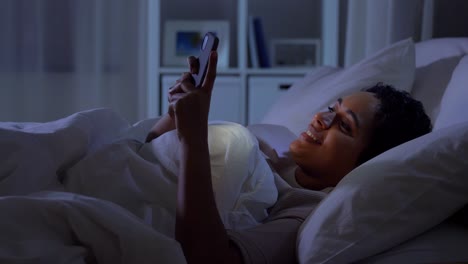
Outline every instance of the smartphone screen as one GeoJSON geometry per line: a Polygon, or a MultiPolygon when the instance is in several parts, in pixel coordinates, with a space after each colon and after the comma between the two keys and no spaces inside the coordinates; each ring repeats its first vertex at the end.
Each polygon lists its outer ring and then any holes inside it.
{"type": "Polygon", "coordinates": [[[213,51],[217,50],[218,45],[219,41],[218,37],[213,33],[209,32],[204,35],[200,48],[200,53],[198,57],[199,63],[199,69],[198,74],[192,74],[193,77],[195,82],[195,87],[200,87],[202,84],[206,75],[208,64],[210,52],[213,51]]]}

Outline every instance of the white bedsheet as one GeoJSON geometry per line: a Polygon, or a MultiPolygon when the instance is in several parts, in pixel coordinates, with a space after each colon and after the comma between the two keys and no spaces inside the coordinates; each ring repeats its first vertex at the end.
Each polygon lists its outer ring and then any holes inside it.
{"type": "MultiPolygon", "coordinates": [[[[178,243],[173,239],[175,199],[177,178],[177,164],[164,162],[164,158],[176,157],[178,148],[174,146],[174,135],[169,134],[143,146],[135,138],[142,140],[137,127],[133,127],[112,111],[105,109],[84,111],[50,123],[0,123],[0,209],[4,217],[0,222],[2,235],[0,247],[0,263],[28,260],[32,263],[54,259],[61,260],[65,263],[83,263],[86,258],[93,257],[104,263],[134,263],[175,263],[184,262],[183,255],[178,243]]],[[[223,221],[228,228],[245,228],[256,224],[266,215],[264,210],[275,202],[277,194],[269,167],[258,150],[255,138],[230,136],[231,140],[220,149],[214,148],[216,140],[223,142],[228,130],[222,129],[234,124],[219,124],[211,126],[210,147],[216,200],[223,221]],[[244,140],[244,145],[238,144],[240,139],[244,140]],[[232,157],[241,157],[238,161],[232,157]]],[[[248,130],[238,127],[241,134],[248,130]]]]}
{"type": "Polygon", "coordinates": [[[0,220],[0,263],[18,264],[31,263],[110,263],[185,263],[182,251],[178,243],[174,240],[157,232],[127,211],[113,203],[98,199],[64,192],[42,192],[26,196],[10,196],[0,197],[0,209],[2,213],[0,220]]]}

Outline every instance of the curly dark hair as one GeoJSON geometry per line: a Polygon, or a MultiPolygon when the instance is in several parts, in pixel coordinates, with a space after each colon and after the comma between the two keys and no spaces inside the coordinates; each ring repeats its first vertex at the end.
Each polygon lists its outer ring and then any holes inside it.
{"type": "Polygon", "coordinates": [[[370,142],[361,154],[357,165],[359,165],[391,148],[431,132],[432,128],[431,120],[425,112],[424,108],[421,102],[411,97],[409,93],[405,91],[401,91],[396,89],[390,85],[386,85],[382,83],[379,83],[374,86],[363,90],[363,91],[373,93],[376,98],[380,100],[377,112],[374,118],[374,124],[370,142]]]}

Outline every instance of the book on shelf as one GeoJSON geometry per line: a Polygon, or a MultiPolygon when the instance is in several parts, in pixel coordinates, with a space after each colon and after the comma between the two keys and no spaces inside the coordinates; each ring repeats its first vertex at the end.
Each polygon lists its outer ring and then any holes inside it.
{"type": "Polygon", "coordinates": [[[249,48],[250,54],[251,64],[254,69],[259,67],[264,68],[272,67],[271,66],[268,49],[266,43],[264,34],[263,25],[260,17],[250,16],[249,19],[249,48]]]}
{"type": "Polygon", "coordinates": [[[256,45],[254,29],[254,18],[253,16],[249,16],[248,31],[248,36],[249,52],[249,56],[252,69],[253,68],[257,68],[259,67],[258,56],[256,45]]]}

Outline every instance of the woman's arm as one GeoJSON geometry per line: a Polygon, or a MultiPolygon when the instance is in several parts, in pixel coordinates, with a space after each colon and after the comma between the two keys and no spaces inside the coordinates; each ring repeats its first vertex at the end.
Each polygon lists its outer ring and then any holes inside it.
{"type": "Polygon", "coordinates": [[[149,142],[163,134],[167,132],[175,129],[175,125],[173,120],[171,116],[167,113],[156,122],[147,135],[145,142],[149,142]]]}
{"type": "Polygon", "coordinates": [[[210,164],[207,141],[205,137],[203,140],[183,140],[181,143],[181,168],[178,186],[176,228],[176,238],[181,244],[188,263],[242,263],[240,259],[240,255],[237,250],[230,242],[223,224],[219,216],[215,202],[211,179],[210,164]]]}
{"type": "MultiPolygon", "coordinates": [[[[146,138],[145,142],[150,142],[154,139],[165,133],[176,129],[174,118],[171,107],[169,107],[168,112],[161,117],[154,125],[151,129],[146,138]]],[[[191,75],[187,73],[188,74],[183,74],[181,78],[177,80],[175,85],[170,88],[168,94],[168,99],[171,98],[175,101],[182,95],[185,94],[181,87],[182,82],[192,79],[191,75]]],[[[192,57],[189,61],[190,66],[190,70],[193,71],[193,70],[198,71],[198,69],[192,66],[194,60],[192,57]]]]}
{"type": "Polygon", "coordinates": [[[177,198],[176,223],[176,238],[181,244],[188,263],[241,263],[240,254],[234,246],[232,246],[217,209],[211,182],[210,160],[207,140],[208,134],[208,116],[212,90],[216,75],[217,53],[213,52],[210,56],[209,64],[206,78],[201,88],[197,89],[189,78],[184,78],[179,87],[179,93],[174,93],[169,96],[170,106],[170,111],[174,117],[175,123],[180,141],[181,156],[177,198]]]}

